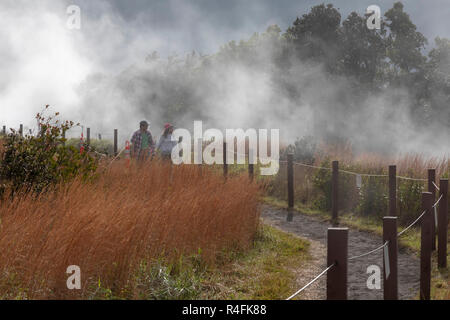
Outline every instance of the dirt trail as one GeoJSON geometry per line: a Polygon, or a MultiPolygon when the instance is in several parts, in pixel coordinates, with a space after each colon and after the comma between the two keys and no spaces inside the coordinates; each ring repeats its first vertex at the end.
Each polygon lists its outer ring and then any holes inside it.
{"type": "MultiPolygon", "coordinates": [[[[312,270],[305,273],[301,272],[299,288],[311,280],[326,267],[326,234],[330,224],[306,215],[295,213],[291,222],[287,222],[287,210],[264,205],[262,212],[262,220],[269,224],[312,241],[312,270]]],[[[381,284],[381,289],[368,289],[366,283],[369,276],[366,272],[369,265],[378,265],[383,273],[383,251],[379,250],[371,255],[348,261],[348,300],[374,300],[383,299],[383,280],[381,284]]],[[[398,258],[399,299],[405,300],[414,299],[419,289],[420,262],[417,256],[409,250],[400,248],[398,258]]],[[[371,233],[349,229],[349,242],[348,253],[349,257],[365,253],[380,246],[382,242],[382,238],[371,233]]],[[[322,277],[319,281],[305,290],[298,298],[304,299],[325,299],[325,277],[322,277]]]]}

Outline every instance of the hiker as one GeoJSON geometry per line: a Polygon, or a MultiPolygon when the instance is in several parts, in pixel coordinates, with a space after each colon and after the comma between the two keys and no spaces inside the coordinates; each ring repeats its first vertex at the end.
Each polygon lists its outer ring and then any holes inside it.
{"type": "Polygon", "coordinates": [[[134,133],[131,139],[131,157],[136,159],[140,161],[144,161],[148,159],[153,155],[154,149],[154,142],[151,134],[148,129],[149,125],[147,121],[144,120],[140,122],[140,129],[135,132],[134,133]]]}
{"type": "Polygon", "coordinates": [[[162,159],[167,160],[171,159],[172,150],[177,143],[175,142],[177,141],[172,141],[172,134],[174,130],[174,126],[169,123],[165,123],[164,129],[163,133],[160,138],[156,148],[162,158],[162,159]]]}

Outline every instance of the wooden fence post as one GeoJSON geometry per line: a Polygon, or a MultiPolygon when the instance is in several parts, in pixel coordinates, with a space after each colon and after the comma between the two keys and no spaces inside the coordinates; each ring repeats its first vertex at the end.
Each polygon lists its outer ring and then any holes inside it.
{"type": "Polygon", "coordinates": [[[3,135],[6,135],[6,127],[7,126],[3,125],[3,130],[2,128],[3,135]]]}
{"type": "Polygon", "coordinates": [[[394,165],[390,165],[389,168],[389,216],[393,217],[397,216],[396,211],[396,202],[397,198],[396,191],[397,186],[396,179],[396,166],[394,165]]]}
{"type": "Polygon", "coordinates": [[[102,136],[99,132],[98,136],[98,140],[102,140],[102,136]]]}
{"type": "Polygon", "coordinates": [[[114,129],[114,156],[117,156],[118,154],[118,129],[114,129]]]}
{"type": "MultiPolygon", "coordinates": [[[[434,183],[436,183],[436,170],[434,169],[429,169],[428,172],[428,192],[432,192],[432,197],[433,205],[436,200],[436,189],[434,183]]],[[[431,226],[431,232],[432,236],[431,245],[431,249],[432,251],[436,250],[436,229],[434,221],[431,226]]]]}
{"type": "MultiPolygon", "coordinates": [[[[384,300],[398,300],[398,273],[397,271],[398,267],[397,256],[398,252],[397,231],[397,217],[390,216],[386,217],[383,217],[383,243],[388,242],[387,246],[388,250],[389,273],[387,277],[386,268],[384,267],[383,277],[384,281],[384,300]]],[[[383,267],[386,266],[385,255],[383,255],[383,267]]]]}
{"type": "Polygon", "coordinates": [[[19,133],[22,138],[23,136],[23,124],[20,124],[20,126],[19,133]]]}
{"type": "Polygon", "coordinates": [[[287,164],[288,193],[288,207],[291,211],[294,207],[294,180],[293,159],[294,154],[288,154],[287,157],[287,164]]]}
{"type": "Polygon", "coordinates": [[[440,197],[442,194],[442,198],[439,204],[438,227],[438,268],[447,268],[447,250],[448,218],[448,179],[440,179],[440,197]]]}
{"type": "Polygon", "coordinates": [[[327,266],[335,264],[327,273],[327,300],[347,300],[347,271],[348,249],[348,228],[328,228],[327,251],[327,266]]]}
{"type": "Polygon", "coordinates": [[[254,149],[250,148],[248,150],[248,172],[250,181],[253,181],[254,177],[254,167],[253,158],[254,158],[253,154],[253,150],[254,149]]]}
{"type": "Polygon", "coordinates": [[[227,178],[228,172],[227,155],[227,144],[225,141],[223,144],[223,175],[226,180],[227,178]]]}
{"type": "Polygon", "coordinates": [[[338,190],[339,186],[339,162],[337,161],[333,161],[332,164],[332,196],[331,200],[332,212],[332,223],[334,226],[338,225],[338,220],[339,194],[338,190]]]}
{"type": "Polygon", "coordinates": [[[287,156],[287,176],[288,198],[288,210],[287,221],[289,222],[293,220],[294,198],[294,176],[293,163],[293,159],[294,155],[290,152],[287,156]]]}
{"type": "Polygon", "coordinates": [[[90,136],[90,132],[91,134],[90,128],[85,129],[87,130],[86,133],[87,145],[90,146],[91,141],[90,136]]]}
{"type": "Polygon", "coordinates": [[[431,265],[431,237],[432,213],[433,197],[432,193],[428,192],[422,192],[422,209],[426,212],[421,220],[421,240],[420,263],[420,300],[429,300],[430,298],[431,265]]]}

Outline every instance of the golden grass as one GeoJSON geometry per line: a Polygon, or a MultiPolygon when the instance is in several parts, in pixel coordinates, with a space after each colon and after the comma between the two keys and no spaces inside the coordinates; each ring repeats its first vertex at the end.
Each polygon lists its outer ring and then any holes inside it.
{"type": "Polygon", "coordinates": [[[259,186],[249,183],[247,176],[229,178],[225,183],[222,176],[203,170],[202,177],[195,166],[172,167],[169,163],[153,162],[139,167],[133,166],[128,170],[124,170],[124,164],[118,162],[92,182],[86,183],[79,180],[59,187],[55,191],[34,199],[29,195],[6,201],[0,206],[0,297],[40,299],[54,298],[59,299],[85,297],[89,288],[101,279],[102,285],[117,291],[132,284],[132,276],[140,262],[162,257],[171,260],[181,256],[199,253],[206,262],[214,263],[217,252],[228,249],[245,249],[251,245],[259,224],[259,186]],[[66,270],[69,265],[76,265],[81,268],[82,290],[69,291],[66,286],[67,275],[66,270]]]}
{"type": "Polygon", "coordinates": [[[383,172],[387,174],[389,165],[397,165],[397,175],[415,178],[420,178],[427,179],[427,169],[436,169],[436,177],[441,177],[449,173],[450,163],[450,156],[444,156],[440,157],[436,156],[429,156],[419,153],[411,153],[399,154],[395,156],[390,156],[374,153],[368,153],[354,154],[350,144],[334,146],[321,144],[315,156],[315,165],[320,165],[325,157],[334,160],[339,160],[343,166],[355,166],[360,167],[363,171],[361,173],[383,172]]]}

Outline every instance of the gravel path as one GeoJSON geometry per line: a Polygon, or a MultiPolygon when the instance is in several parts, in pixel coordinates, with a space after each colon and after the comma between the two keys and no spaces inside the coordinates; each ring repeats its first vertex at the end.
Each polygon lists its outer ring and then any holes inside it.
{"type": "MultiPolygon", "coordinates": [[[[312,275],[308,281],[303,273],[300,279],[302,283],[299,288],[311,280],[326,267],[326,240],[327,230],[330,226],[329,222],[324,222],[312,217],[295,212],[292,222],[287,222],[287,210],[264,205],[261,216],[264,222],[312,241],[312,266],[313,276],[310,271],[306,272],[306,276],[312,275]]],[[[381,281],[381,289],[368,289],[366,284],[370,274],[367,274],[367,267],[371,265],[380,266],[382,278],[383,268],[383,250],[379,250],[371,255],[349,261],[348,268],[348,300],[376,300],[383,299],[383,281],[381,281]]],[[[400,247],[398,256],[399,298],[403,300],[414,299],[419,289],[420,262],[417,256],[406,249],[400,247]]],[[[371,233],[349,229],[349,242],[348,253],[349,257],[365,253],[380,246],[382,242],[382,238],[371,233]]],[[[305,290],[298,298],[304,299],[324,299],[326,287],[325,277],[322,277],[319,281],[305,290]]]]}

